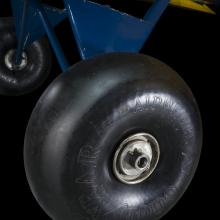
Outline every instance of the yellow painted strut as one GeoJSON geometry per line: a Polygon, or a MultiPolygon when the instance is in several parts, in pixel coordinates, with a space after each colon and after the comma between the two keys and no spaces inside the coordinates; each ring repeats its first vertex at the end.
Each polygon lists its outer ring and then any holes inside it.
{"type": "Polygon", "coordinates": [[[215,14],[215,12],[209,7],[205,4],[205,1],[201,1],[185,0],[171,0],[170,3],[170,4],[174,6],[181,7],[194,10],[208,13],[215,14]]]}
{"type": "MultiPolygon", "coordinates": [[[[170,0],[170,5],[178,7],[181,7],[187,9],[194,10],[198,11],[212,14],[216,14],[208,5],[212,3],[212,1],[210,0],[170,0]]],[[[153,0],[141,0],[139,1],[153,2],[153,0]]]]}

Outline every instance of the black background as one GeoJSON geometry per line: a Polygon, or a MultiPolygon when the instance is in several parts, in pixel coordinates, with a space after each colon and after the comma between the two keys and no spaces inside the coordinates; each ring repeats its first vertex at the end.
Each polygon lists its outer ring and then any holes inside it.
{"type": "MultiPolygon", "coordinates": [[[[200,164],[192,183],[183,197],[175,207],[162,219],[197,219],[200,214],[209,216],[208,219],[217,219],[215,205],[219,202],[218,197],[217,179],[219,175],[219,166],[220,160],[218,155],[219,141],[220,135],[218,135],[219,129],[219,89],[218,76],[220,72],[220,34],[219,32],[220,28],[219,15],[215,16],[201,13],[174,8],[169,8],[166,12],[148,41],[140,52],[151,55],[163,61],[175,69],[185,80],[191,88],[198,102],[202,115],[204,130],[204,144],[200,164]],[[217,198],[216,202],[213,200],[217,198]]],[[[48,85],[61,71],[54,58],[53,67],[49,78],[41,88],[31,94],[20,97],[8,97],[0,96],[0,135],[1,157],[0,163],[1,203],[1,216],[6,216],[1,219],[49,219],[44,213],[35,201],[30,191],[25,175],[23,163],[23,142],[26,126],[32,111],[38,99],[48,85]]],[[[63,22],[56,30],[60,41],[71,63],[74,63],[80,60],[67,22],[63,22]]],[[[143,3],[137,3],[133,1],[118,1],[112,4],[117,8],[141,17],[146,9],[147,5],[143,3]]],[[[9,1],[5,0],[0,0],[0,16],[6,16],[10,15],[9,1]]]]}

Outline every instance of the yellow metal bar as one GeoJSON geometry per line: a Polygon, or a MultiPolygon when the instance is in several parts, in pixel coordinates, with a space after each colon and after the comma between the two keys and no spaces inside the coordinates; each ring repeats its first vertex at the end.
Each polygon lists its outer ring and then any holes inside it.
{"type": "MultiPolygon", "coordinates": [[[[212,2],[211,1],[203,0],[170,0],[170,5],[178,7],[180,7],[184,8],[198,11],[212,14],[217,14],[207,5],[212,2]]],[[[141,0],[140,1],[152,2],[155,0],[141,0]]]]}
{"type": "Polygon", "coordinates": [[[204,3],[203,4],[201,0],[201,3],[195,2],[197,1],[189,0],[171,0],[170,3],[172,5],[179,7],[181,7],[194,10],[208,13],[215,14],[215,12],[204,3]]]}

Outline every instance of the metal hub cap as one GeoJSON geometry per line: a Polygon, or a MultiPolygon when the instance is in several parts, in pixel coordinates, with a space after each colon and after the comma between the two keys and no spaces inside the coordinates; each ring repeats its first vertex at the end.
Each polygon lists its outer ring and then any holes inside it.
{"type": "Polygon", "coordinates": [[[115,154],[113,164],[113,169],[114,173],[119,180],[124,183],[129,184],[135,184],[140,183],[147,179],[153,172],[158,164],[160,153],[159,145],[156,139],[152,135],[145,133],[137,133],[137,134],[130,136],[121,143],[115,154]]]}
{"type": "Polygon", "coordinates": [[[8,51],[5,56],[5,63],[6,67],[10,70],[20,70],[24,69],[27,65],[28,59],[27,60],[27,55],[24,51],[21,56],[21,60],[20,64],[16,65],[14,60],[15,56],[16,50],[12,49],[8,51]]]}

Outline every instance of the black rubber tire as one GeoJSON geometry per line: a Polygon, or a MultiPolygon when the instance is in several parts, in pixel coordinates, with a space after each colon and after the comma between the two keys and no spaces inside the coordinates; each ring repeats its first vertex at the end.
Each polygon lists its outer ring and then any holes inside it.
{"type": "Polygon", "coordinates": [[[29,93],[33,91],[42,85],[45,80],[50,72],[52,60],[51,50],[48,42],[46,38],[42,38],[40,41],[35,41],[32,45],[25,49],[25,53],[27,54],[27,59],[28,61],[26,67],[21,70],[11,70],[6,66],[5,61],[5,56],[9,50],[16,48],[16,37],[14,27],[14,18],[0,18],[0,94],[10,96],[17,96],[29,93]]]}
{"type": "Polygon", "coordinates": [[[193,176],[199,160],[202,143],[202,128],[200,114],[195,100],[190,90],[181,78],[165,64],[149,56],[123,53],[118,53],[102,56],[81,62],[56,79],[43,94],[33,112],[26,132],[24,154],[26,174],[32,191],[38,201],[42,207],[53,220],[153,220],[158,219],[171,209],[185,191],[193,176]],[[146,132],[152,134],[158,141],[160,145],[161,156],[157,168],[148,179],[138,185],[127,185],[117,180],[112,171],[113,157],[117,147],[123,139],[137,132],[146,132]]]}

